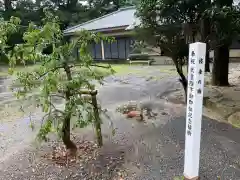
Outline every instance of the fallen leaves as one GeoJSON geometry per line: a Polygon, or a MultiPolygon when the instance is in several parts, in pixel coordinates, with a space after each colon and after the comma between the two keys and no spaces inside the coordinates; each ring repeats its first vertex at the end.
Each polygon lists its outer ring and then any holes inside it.
{"type": "Polygon", "coordinates": [[[81,162],[84,163],[88,161],[96,158],[97,154],[96,152],[97,146],[96,144],[90,141],[81,141],[77,146],[77,150],[74,154],[69,151],[62,145],[56,146],[58,147],[53,147],[52,153],[50,154],[45,154],[43,157],[54,162],[56,164],[60,166],[68,166],[72,164],[81,162]]]}
{"type": "Polygon", "coordinates": [[[127,113],[127,118],[141,117],[142,115],[143,114],[139,111],[131,111],[127,113]]]}
{"type": "Polygon", "coordinates": [[[116,111],[121,113],[127,116],[125,117],[128,118],[134,118],[138,121],[143,121],[147,119],[149,119],[156,118],[157,114],[152,111],[152,109],[148,108],[143,108],[140,106],[142,105],[132,101],[129,101],[128,103],[118,107],[116,110],[116,111]]]}

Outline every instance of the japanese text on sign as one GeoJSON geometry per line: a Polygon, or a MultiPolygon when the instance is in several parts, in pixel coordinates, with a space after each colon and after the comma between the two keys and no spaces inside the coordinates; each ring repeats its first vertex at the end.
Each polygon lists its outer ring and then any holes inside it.
{"type": "Polygon", "coordinates": [[[193,50],[190,54],[189,68],[188,85],[188,107],[187,112],[188,110],[187,117],[187,135],[191,136],[192,134],[192,128],[193,114],[194,96],[201,95],[203,91],[202,90],[202,82],[201,75],[203,75],[203,69],[199,68],[200,67],[198,66],[203,64],[203,60],[202,58],[198,58],[197,59],[196,54],[193,50]]]}
{"type": "Polygon", "coordinates": [[[192,134],[192,123],[193,113],[193,109],[192,105],[193,107],[194,91],[194,85],[196,81],[195,80],[194,76],[195,70],[196,70],[194,66],[196,61],[195,54],[194,50],[193,52],[192,50],[191,54],[189,67],[190,71],[189,73],[190,73],[188,84],[188,107],[187,112],[188,110],[187,117],[188,121],[187,122],[187,135],[191,136],[192,134]]]}

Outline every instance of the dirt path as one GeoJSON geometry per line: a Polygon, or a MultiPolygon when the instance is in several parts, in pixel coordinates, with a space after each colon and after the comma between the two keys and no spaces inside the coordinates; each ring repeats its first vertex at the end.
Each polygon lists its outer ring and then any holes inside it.
{"type": "Polygon", "coordinates": [[[0,77],[0,163],[1,163],[7,160],[12,156],[27,147],[31,141],[32,142],[33,138],[36,134],[36,130],[33,131],[29,126],[30,124],[30,120],[34,122],[39,119],[41,112],[35,112],[31,114],[27,113],[21,112],[20,108],[21,102],[17,103],[16,98],[13,93],[9,88],[12,82],[12,80],[6,77],[0,77]]]}
{"type": "Polygon", "coordinates": [[[37,125],[35,129],[30,128],[30,124],[33,123],[38,124],[39,118],[39,116],[40,118],[42,113],[38,112],[30,115],[26,115],[25,117],[13,120],[14,121],[7,121],[3,123],[1,123],[0,130],[1,133],[0,138],[0,163],[1,163],[8,159],[12,156],[16,154],[20,151],[29,146],[29,145],[34,139],[37,133],[37,125]]]}
{"type": "MultiPolygon", "coordinates": [[[[104,86],[99,88],[99,100],[103,107],[107,109],[110,119],[116,129],[116,135],[112,136],[111,130],[109,127],[109,120],[105,120],[103,125],[104,147],[100,150],[100,154],[97,159],[91,161],[90,165],[95,164],[94,170],[87,165],[77,164],[70,167],[60,167],[46,161],[36,154],[34,148],[26,148],[34,137],[34,132],[26,128],[22,128],[24,123],[22,120],[17,123],[13,123],[9,131],[10,133],[4,132],[5,137],[16,137],[6,147],[24,147],[16,150],[19,151],[13,155],[7,148],[3,155],[7,157],[0,164],[0,180],[10,179],[27,180],[33,179],[36,180],[59,180],[63,179],[76,180],[82,179],[97,180],[119,180],[120,174],[124,176],[124,180],[172,180],[173,177],[182,175],[183,169],[184,145],[185,119],[185,110],[183,105],[172,104],[166,101],[164,97],[168,96],[168,92],[181,88],[177,77],[165,75],[168,73],[161,73],[157,66],[149,67],[140,67],[143,73],[108,77],[104,86]],[[126,103],[131,100],[139,102],[143,102],[150,106],[157,115],[156,119],[150,119],[143,123],[127,119],[115,111],[118,106],[126,103]],[[90,176],[92,171],[98,171],[100,175],[90,176]],[[19,127],[14,131],[13,126],[19,127]],[[6,151],[11,153],[7,156],[6,151]]],[[[222,179],[227,180],[240,180],[240,159],[239,155],[240,149],[239,130],[228,125],[219,123],[205,118],[203,122],[202,135],[200,176],[205,180],[217,180],[218,176],[222,179]]],[[[92,139],[92,132],[87,131],[87,138],[92,139]]],[[[41,153],[47,151],[44,148],[39,151],[41,153]]],[[[8,141],[0,139],[1,144],[8,141]]]]}
{"type": "MultiPolygon", "coordinates": [[[[42,113],[38,109],[32,113],[28,112],[24,114],[23,112],[20,117],[16,118],[17,115],[20,116],[20,114],[15,115],[16,112],[10,112],[3,117],[3,114],[0,120],[0,163],[8,159],[12,155],[28,146],[34,139],[37,132],[37,128],[41,119],[42,113]],[[30,127],[31,122],[32,124],[33,122],[36,127],[33,131],[30,127]]],[[[121,103],[120,101],[136,100],[140,97],[143,96],[147,97],[148,96],[145,85],[146,78],[134,77],[136,76],[128,75],[127,76],[119,77],[114,76],[106,78],[106,85],[102,88],[105,93],[109,90],[112,91],[112,88],[116,90],[121,93],[116,96],[111,93],[107,96],[101,97],[102,103],[100,104],[117,104],[121,103]],[[125,81],[125,88],[123,85],[123,81],[125,81]],[[120,98],[118,99],[114,98],[114,96],[120,98]],[[110,89],[107,87],[111,87],[110,89]],[[132,94],[135,96],[134,98],[132,94]]],[[[6,101],[10,101],[15,99],[12,92],[10,92],[7,86],[11,83],[8,79],[2,78],[0,81],[1,88],[0,91],[0,96],[1,102],[3,105],[6,101]]],[[[19,111],[21,110],[16,105],[15,109],[11,108],[10,110],[19,111]]],[[[149,77],[154,75],[152,71],[147,72],[150,73],[149,77]]],[[[155,75],[159,70],[155,67],[155,75]]]]}
{"type": "MultiPolygon", "coordinates": [[[[138,124],[134,129],[135,130],[124,127],[125,131],[124,137],[125,141],[120,140],[116,142],[124,147],[126,153],[125,162],[122,168],[127,171],[126,179],[143,180],[168,180],[172,179],[176,176],[181,176],[183,171],[185,128],[185,109],[183,106],[169,103],[158,97],[168,96],[168,93],[173,91],[181,87],[176,78],[167,78],[154,82],[154,81],[138,83],[138,87],[142,91],[137,91],[133,87],[129,88],[130,84],[124,85],[120,85],[116,94],[112,92],[114,91],[113,86],[109,87],[108,91],[104,90],[101,96],[104,97],[108,96],[109,100],[105,103],[110,103],[115,101],[120,102],[128,100],[146,101],[155,108],[154,110],[159,113],[163,112],[169,114],[166,116],[159,116],[154,122],[154,126],[150,127],[151,121],[149,122],[147,126],[138,124]],[[126,96],[125,92],[129,92],[129,96],[126,96]]],[[[208,118],[204,118],[203,121],[202,134],[200,175],[202,179],[207,180],[219,179],[230,180],[236,180],[240,179],[240,141],[238,137],[240,134],[240,130],[226,124],[217,122],[208,118]]],[[[128,77],[124,77],[123,82],[128,82],[128,77]]],[[[132,82],[138,82],[135,78],[132,82]]],[[[121,126],[119,123],[117,127],[121,126]]]]}

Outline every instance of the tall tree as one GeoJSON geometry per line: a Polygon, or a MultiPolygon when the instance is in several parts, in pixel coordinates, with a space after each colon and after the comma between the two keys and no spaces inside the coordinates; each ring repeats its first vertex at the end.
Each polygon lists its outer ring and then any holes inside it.
{"type": "Polygon", "coordinates": [[[182,67],[186,61],[188,54],[188,44],[197,41],[202,41],[206,42],[208,38],[207,37],[205,32],[207,28],[204,21],[201,25],[202,14],[209,5],[206,1],[202,0],[194,0],[190,1],[182,0],[159,0],[147,1],[141,0],[138,9],[137,13],[141,20],[141,28],[150,33],[143,34],[139,35],[139,37],[150,44],[154,44],[158,46],[164,54],[172,58],[175,65],[185,92],[187,91],[187,80],[182,70],[182,67]],[[201,31],[201,26],[203,27],[201,31]]]}
{"type": "Polygon", "coordinates": [[[195,16],[191,16],[193,12],[195,15],[195,8],[189,9],[189,16],[183,16],[184,14],[178,9],[184,8],[186,4],[184,5],[179,2],[175,3],[170,0],[166,0],[158,1],[160,0],[146,1],[142,0],[138,8],[137,14],[141,20],[141,25],[137,31],[138,37],[149,45],[155,46],[160,48],[164,55],[171,57],[175,65],[177,71],[179,75],[180,79],[179,79],[183,86],[186,95],[187,92],[187,79],[183,72],[183,66],[186,62],[186,59],[188,55],[188,47],[187,42],[192,41],[195,37],[195,28],[193,23],[195,20],[195,16]],[[184,35],[184,31],[188,32],[187,36],[184,35]]]}
{"type": "Polygon", "coordinates": [[[13,9],[12,4],[13,0],[5,0],[3,1],[4,11],[4,19],[9,20],[13,11],[13,9]]]}
{"type": "Polygon", "coordinates": [[[238,23],[237,22],[239,17],[238,16],[240,13],[234,6],[233,8],[233,0],[215,0],[211,9],[209,13],[209,15],[211,18],[213,23],[212,30],[214,32],[214,36],[213,37],[215,38],[214,43],[215,43],[214,48],[214,58],[212,76],[212,85],[223,86],[228,86],[229,84],[228,80],[229,66],[229,48],[232,42],[232,39],[237,37],[236,32],[239,27],[237,27],[238,23]]]}
{"type": "Polygon", "coordinates": [[[29,22],[33,22],[37,24],[37,25],[41,25],[41,20],[44,16],[43,9],[47,9],[56,15],[60,18],[61,29],[65,29],[66,27],[70,25],[74,25],[88,20],[91,19],[88,7],[82,4],[83,0],[17,0],[19,1],[13,0],[4,0],[1,5],[0,8],[1,11],[5,20],[9,20],[11,16],[19,17],[22,21],[21,24],[24,25],[28,25],[29,22]]]}
{"type": "Polygon", "coordinates": [[[91,18],[95,18],[117,10],[122,7],[124,7],[136,5],[139,3],[139,0],[88,0],[89,10],[91,18]]]}
{"type": "MultiPolygon", "coordinates": [[[[215,52],[212,76],[213,85],[228,85],[228,74],[229,52],[229,47],[232,43],[232,39],[238,34],[239,28],[238,24],[240,12],[238,7],[232,5],[232,0],[216,0],[213,2],[202,0],[194,0],[190,1],[182,0],[160,0],[146,1],[142,0],[138,12],[143,24],[147,24],[146,28],[147,27],[155,28],[156,34],[158,33],[156,27],[160,27],[164,25],[169,26],[169,27],[173,25],[178,26],[183,26],[182,31],[185,35],[186,43],[189,43],[197,41],[202,41],[207,43],[207,47],[211,46],[215,52]]],[[[206,69],[209,70],[209,65],[208,60],[206,64],[206,69]]],[[[207,61],[208,59],[208,53],[207,56],[207,61]]]]}
{"type": "Polygon", "coordinates": [[[82,4],[81,1],[77,0],[38,0],[38,6],[39,11],[43,14],[43,9],[47,9],[60,18],[61,29],[65,29],[69,26],[84,22],[85,21],[90,19],[88,16],[88,14],[87,7],[82,4]]]}
{"type": "MultiPolygon", "coordinates": [[[[203,14],[201,19],[200,22],[200,32],[201,36],[200,41],[206,43],[207,46],[205,59],[205,72],[210,72],[210,47],[209,42],[210,36],[209,36],[211,31],[210,28],[211,27],[210,20],[208,16],[204,16],[204,14],[203,14]]],[[[211,0],[207,0],[203,2],[202,10],[203,8],[203,10],[207,8],[210,8],[211,6],[211,0]]]]}

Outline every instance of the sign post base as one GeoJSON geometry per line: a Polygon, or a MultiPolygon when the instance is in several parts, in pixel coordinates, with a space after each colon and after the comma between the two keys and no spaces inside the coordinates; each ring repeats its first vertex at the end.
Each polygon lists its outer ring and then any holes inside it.
{"type": "Polygon", "coordinates": [[[198,177],[190,178],[186,176],[184,176],[184,180],[200,180],[200,178],[198,177]]]}

